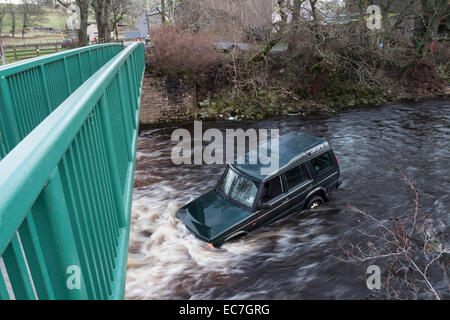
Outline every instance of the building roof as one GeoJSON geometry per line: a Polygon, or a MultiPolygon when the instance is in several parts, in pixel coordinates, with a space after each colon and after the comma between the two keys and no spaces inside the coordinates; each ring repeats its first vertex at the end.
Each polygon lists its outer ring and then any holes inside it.
{"type": "Polygon", "coordinates": [[[251,151],[245,155],[245,164],[239,164],[237,160],[231,166],[235,169],[244,174],[259,181],[266,181],[301,160],[311,157],[324,151],[330,149],[329,144],[323,139],[309,135],[305,133],[293,132],[279,137],[279,143],[278,154],[277,153],[276,146],[268,138],[268,143],[260,146],[257,150],[251,151]],[[271,168],[271,163],[265,165],[260,162],[259,152],[263,152],[263,155],[267,155],[269,161],[276,158],[278,156],[279,162],[277,168],[271,168]],[[249,159],[252,154],[255,158],[255,153],[258,160],[256,164],[249,164],[249,159]]]}

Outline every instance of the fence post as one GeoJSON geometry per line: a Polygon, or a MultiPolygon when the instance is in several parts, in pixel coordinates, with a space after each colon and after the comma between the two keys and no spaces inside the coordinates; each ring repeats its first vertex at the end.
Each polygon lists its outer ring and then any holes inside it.
{"type": "Polygon", "coordinates": [[[17,51],[16,46],[13,46],[14,52],[14,60],[17,61],[17,51]]]}

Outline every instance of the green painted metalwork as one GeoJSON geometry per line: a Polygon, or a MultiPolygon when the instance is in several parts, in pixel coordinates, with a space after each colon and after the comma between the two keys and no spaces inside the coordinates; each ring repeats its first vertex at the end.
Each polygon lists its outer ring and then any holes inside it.
{"type": "MultiPolygon", "coordinates": [[[[11,84],[24,84],[26,89],[41,93],[40,100],[33,100],[34,105],[47,107],[47,116],[39,121],[45,114],[44,109],[35,108],[23,114],[12,108],[1,114],[0,125],[9,124],[6,139],[6,147],[14,146],[14,139],[21,139],[12,150],[5,148],[0,166],[0,299],[120,299],[124,297],[132,193],[133,187],[140,103],[140,95],[145,63],[143,43],[136,43],[114,55],[115,46],[103,45],[104,50],[75,50],[65,53],[64,59],[48,60],[41,69],[42,60],[35,59],[30,63],[38,68],[34,76],[47,80],[36,83],[27,82],[19,77],[13,79],[7,77],[15,74],[10,70],[0,69],[2,84],[2,102],[6,103],[19,98],[18,92],[11,89],[11,84]],[[62,91],[65,87],[66,100],[59,102],[61,92],[53,92],[50,88],[58,83],[62,91]],[[57,76],[52,69],[53,63],[61,67],[57,76]],[[74,73],[78,76],[73,78],[65,75],[74,73]],[[31,131],[23,137],[24,128],[31,131]],[[54,107],[49,101],[60,104],[54,107]]],[[[15,64],[19,70],[33,74],[25,63],[15,64]]]]}
{"type": "Polygon", "coordinates": [[[123,48],[120,44],[100,44],[102,45],[91,46],[49,55],[7,65],[0,68],[0,160],[43,120],[88,78],[113,57],[119,53],[123,48]],[[95,58],[92,62],[91,56],[95,58]]]}

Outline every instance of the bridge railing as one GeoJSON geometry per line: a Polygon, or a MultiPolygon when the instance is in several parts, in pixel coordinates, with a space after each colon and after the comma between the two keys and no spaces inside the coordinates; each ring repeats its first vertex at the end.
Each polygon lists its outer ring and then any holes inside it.
{"type": "Polygon", "coordinates": [[[133,186],[140,102],[140,93],[145,63],[143,43],[136,43],[120,52],[87,80],[0,161],[0,299],[123,299],[124,293],[132,193],[133,186]]]}
{"type": "Polygon", "coordinates": [[[91,46],[54,54],[6,65],[0,68],[0,160],[8,153],[29,133],[72,93],[85,81],[114,56],[118,54],[124,47],[119,44],[104,44],[91,46]]]}

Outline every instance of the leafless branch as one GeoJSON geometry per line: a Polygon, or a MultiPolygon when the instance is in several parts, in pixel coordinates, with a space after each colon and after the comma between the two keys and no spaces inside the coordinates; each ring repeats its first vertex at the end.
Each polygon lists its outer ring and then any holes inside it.
{"type": "Polygon", "coordinates": [[[438,300],[442,299],[442,294],[436,287],[436,283],[443,279],[447,284],[447,289],[450,289],[448,278],[449,252],[447,235],[442,234],[438,235],[432,228],[431,215],[425,215],[421,214],[418,191],[410,179],[399,169],[400,173],[414,194],[414,205],[410,214],[405,217],[392,219],[393,223],[381,221],[368,212],[349,205],[352,212],[364,219],[365,225],[361,220],[357,220],[359,225],[358,230],[364,240],[360,244],[349,243],[345,246],[341,246],[345,256],[341,260],[356,264],[377,261],[383,261],[387,264],[386,276],[383,286],[383,294],[389,299],[402,296],[417,299],[422,291],[438,300]],[[431,270],[436,274],[436,270],[441,270],[442,279],[437,279],[435,274],[433,278],[431,270]],[[371,226],[374,231],[367,231],[367,224],[371,226]]]}

